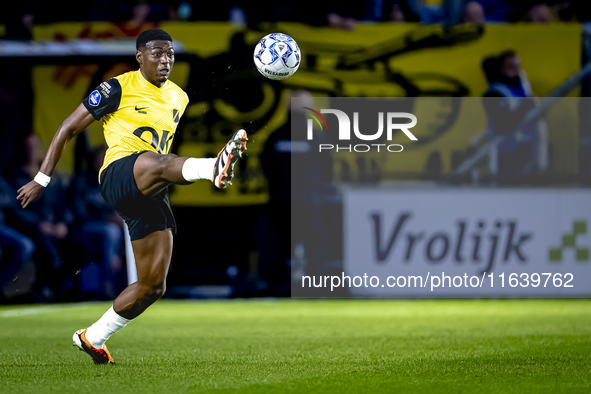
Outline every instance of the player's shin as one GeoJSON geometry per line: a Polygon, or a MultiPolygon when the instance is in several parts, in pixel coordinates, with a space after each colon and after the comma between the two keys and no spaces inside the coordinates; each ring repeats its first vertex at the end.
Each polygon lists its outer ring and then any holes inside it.
{"type": "Polygon", "coordinates": [[[216,158],[188,158],[184,163],[182,169],[182,174],[184,179],[191,182],[201,179],[211,180],[214,169],[216,158]]]}

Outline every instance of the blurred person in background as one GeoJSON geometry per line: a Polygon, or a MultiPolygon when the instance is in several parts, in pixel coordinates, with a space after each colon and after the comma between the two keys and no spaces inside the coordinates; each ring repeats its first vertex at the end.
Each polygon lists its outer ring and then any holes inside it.
{"type": "Polygon", "coordinates": [[[546,24],[557,21],[576,22],[582,23],[591,19],[591,8],[589,0],[513,0],[514,13],[511,21],[517,21],[546,24]]]}
{"type": "Polygon", "coordinates": [[[456,7],[459,11],[458,20],[454,23],[471,23],[480,26],[485,25],[489,18],[480,0],[478,1],[465,1],[460,3],[444,1],[442,4],[428,4],[422,1],[413,1],[413,9],[416,9],[422,23],[426,24],[453,23],[454,16],[451,10],[456,7]]]}
{"type": "MultiPolygon", "coordinates": [[[[241,13],[244,20],[249,27],[256,30],[261,29],[261,23],[268,22],[299,22],[314,26],[322,27],[326,26],[347,31],[355,31],[355,25],[357,20],[375,20],[376,17],[383,14],[383,6],[381,2],[377,5],[378,11],[373,10],[372,1],[364,1],[352,2],[341,0],[321,0],[314,3],[314,12],[310,12],[310,8],[307,3],[295,2],[287,4],[273,5],[262,7],[256,2],[246,3],[240,5],[232,8],[231,14],[241,13]]],[[[231,16],[231,19],[237,18],[231,16]]]]}
{"type": "Polygon", "coordinates": [[[482,8],[487,22],[509,22],[513,16],[515,12],[515,8],[512,0],[478,0],[474,2],[477,2],[482,8]]]}
{"type": "Polygon", "coordinates": [[[155,22],[178,19],[178,11],[181,1],[175,0],[162,1],[154,0],[121,0],[117,1],[109,0],[96,0],[89,3],[89,16],[88,20],[97,21],[109,21],[120,22],[125,21],[130,22],[127,27],[132,29],[141,26],[147,22],[155,22]]]}
{"type": "Polygon", "coordinates": [[[486,17],[484,11],[484,9],[480,3],[476,1],[471,1],[466,3],[462,13],[462,23],[471,23],[475,25],[482,26],[486,25],[486,17]]]}
{"type": "Polygon", "coordinates": [[[563,21],[574,22],[578,22],[582,23],[591,20],[591,8],[588,0],[557,0],[554,9],[559,18],[563,21]]]}
{"type": "Polygon", "coordinates": [[[32,31],[34,22],[35,6],[32,2],[14,2],[8,7],[3,7],[2,11],[0,14],[0,24],[4,24],[5,33],[4,38],[9,39],[30,40],[32,37],[32,31]]]}
{"type": "Polygon", "coordinates": [[[64,179],[56,173],[56,181],[48,191],[48,198],[44,201],[33,204],[29,210],[23,211],[18,203],[14,198],[16,191],[30,179],[31,174],[35,174],[39,170],[44,153],[39,136],[31,134],[22,140],[22,145],[15,148],[24,154],[18,156],[11,169],[7,171],[6,178],[7,182],[0,185],[6,194],[12,194],[11,204],[3,208],[7,224],[31,238],[36,246],[33,258],[36,264],[37,276],[34,292],[43,302],[54,302],[59,293],[66,292],[67,288],[71,288],[71,284],[65,283],[64,261],[60,249],[65,247],[65,242],[68,235],[68,224],[72,218],[71,212],[65,204],[66,198],[66,189],[64,179]]]}
{"type": "MultiPolygon", "coordinates": [[[[51,237],[56,241],[64,240],[68,235],[68,224],[72,219],[72,215],[65,203],[66,180],[57,174],[57,180],[47,192],[48,197],[41,202],[33,205],[31,212],[36,213],[39,219],[39,225],[43,233],[51,237]]],[[[15,167],[10,179],[14,189],[18,189],[29,181],[39,171],[44,155],[44,151],[39,137],[35,135],[30,135],[25,140],[26,151],[25,158],[25,162],[21,165],[15,167]]]]}
{"type": "Polygon", "coordinates": [[[45,24],[66,21],[106,21],[116,23],[126,22],[126,28],[131,29],[137,28],[148,22],[155,22],[178,19],[178,11],[181,1],[171,0],[166,1],[150,0],[95,0],[91,2],[80,2],[72,0],[62,0],[59,7],[55,7],[55,4],[48,2],[24,2],[20,4],[16,3],[8,9],[15,8],[11,12],[10,25],[13,36],[16,32],[24,39],[27,34],[31,34],[33,23],[40,24],[45,24]]]}
{"type": "Polygon", "coordinates": [[[3,209],[10,208],[14,203],[13,193],[6,186],[6,182],[0,175],[0,302],[4,299],[10,299],[13,303],[16,296],[26,296],[31,289],[30,287],[34,282],[36,278],[32,275],[24,275],[23,269],[32,263],[32,256],[35,249],[35,245],[32,239],[5,224],[4,219],[3,209]]]}
{"type": "Polygon", "coordinates": [[[537,138],[537,128],[531,124],[526,125],[520,133],[514,134],[515,129],[521,124],[524,117],[535,105],[535,100],[526,98],[534,98],[533,92],[524,70],[521,67],[521,59],[514,50],[506,50],[499,55],[486,58],[482,63],[482,67],[488,82],[488,88],[484,95],[484,103],[488,118],[488,126],[489,136],[503,135],[506,139],[498,145],[498,177],[500,182],[511,182],[524,177],[527,171],[531,171],[532,160],[536,157],[535,151],[537,138]]]}
{"type": "Polygon", "coordinates": [[[540,1],[530,5],[525,11],[522,16],[520,20],[525,22],[546,24],[554,22],[557,19],[553,12],[552,8],[545,2],[540,1]]]}
{"type": "Polygon", "coordinates": [[[408,22],[420,22],[420,17],[410,6],[408,1],[404,0],[389,0],[387,1],[370,1],[368,6],[366,6],[366,17],[362,20],[375,21],[383,21],[399,23],[408,22]]]}

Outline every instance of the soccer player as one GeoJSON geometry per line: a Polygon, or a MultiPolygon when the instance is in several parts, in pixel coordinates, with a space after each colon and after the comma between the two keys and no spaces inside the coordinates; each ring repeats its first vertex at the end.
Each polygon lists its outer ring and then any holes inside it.
{"type": "Polygon", "coordinates": [[[68,141],[88,127],[94,121],[102,120],[108,149],[99,176],[102,197],[118,212],[128,225],[137,268],[138,281],[128,286],[115,300],[112,307],[96,322],[89,327],[75,332],[73,337],[74,345],[89,354],[96,364],[115,364],[104,343],[110,336],[124,327],[163,295],[172,252],[173,238],[176,228],[168,197],[168,185],[173,184],[185,185],[200,179],[209,179],[221,189],[232,183],[234,165],[246,149],[247,134],[244,130],[237,131],[216,158],[187,158],[169,154],[171,142],[178,123],[188,103],[188,97],[182,89],[168,79],[174,63],[174,52],[171,35],[160,29],[150,29],[141,33],[136,40],[136,57],[140,70],[125,73],[100,84],[62,124],[54,136],[39,172],[33,180],[19,189],[17,198],[23,208],[40,198],[68,141]]]}

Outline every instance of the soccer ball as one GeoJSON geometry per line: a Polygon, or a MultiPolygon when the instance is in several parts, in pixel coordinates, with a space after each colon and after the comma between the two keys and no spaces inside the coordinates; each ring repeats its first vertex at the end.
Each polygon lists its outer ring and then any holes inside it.
{"type": "Polygon", "coordinates": [[[259,72],[264,76],[273,80],[282,80],[294,74],[299,67],[301,56],[300,50],[296,42],[288,35],[281,33],[272,33],[262,38],[255,47],[254,56],[254,62],[259,72]]]}

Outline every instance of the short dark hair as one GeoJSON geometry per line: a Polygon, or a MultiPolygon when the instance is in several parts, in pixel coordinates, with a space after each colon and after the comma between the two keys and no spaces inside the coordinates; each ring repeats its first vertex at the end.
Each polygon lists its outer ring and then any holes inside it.
{"type": "Polygon", "coordinates": [[[508,49],[502,52],[496,56],[490,56],[484,59],[482,63],[482,68],[486,76],[488,82],[490,83],[499,81],[502,75],[501,69],[505,61],[513,57],[518,56],[515,50],[508,49]]]}
{"type": "Polygon", "coordinates": [[[487,80],[490,84],[499,80],[500,73],[500,69],[499,58],[496,56],[489,56],[483,60],[482,64],[482,68],[485,74],[487,80]]]}
{"type": "Polygon", "coordinates": [[[164,40],[172,42],[172,37],[168,33],[161,29],[157,28],[154,28],[143,31],[137,38],[136,41],[136,49],[138,49],[145,46],[148,42],[156,40],[164,40]]]}
{"type": "Polygon", "coordinates": [[[517,56],[517,54],[515,50],[513,50],[509,49],[502,52],[498,57],[500,65],[501,67],[506,60],[517,56]]]}

